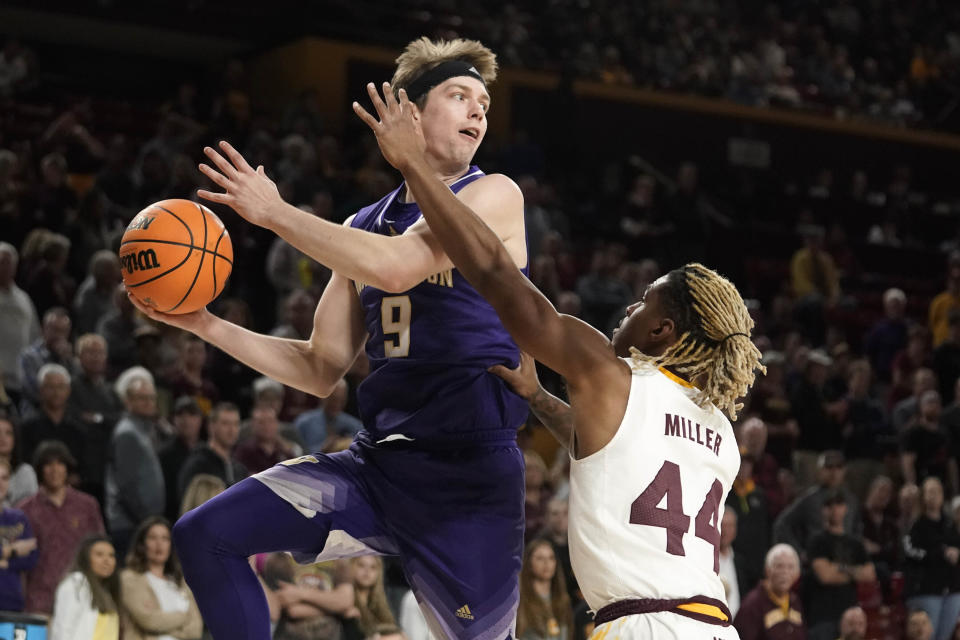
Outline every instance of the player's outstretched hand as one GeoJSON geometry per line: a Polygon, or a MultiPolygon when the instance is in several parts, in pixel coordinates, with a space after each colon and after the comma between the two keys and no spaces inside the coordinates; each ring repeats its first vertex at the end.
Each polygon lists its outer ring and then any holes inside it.
{"type": "Polygon", "coordinates": [[[201,329],[205,321],[209,319],[211,314],[204,308],[185,314],[169,314],[158,311],[141,301],[128,290],[127,294],[129,299],[134,306],[150,319],[167,324],[194,333],[198,333],[201,329]]]}
{"type": "Polygon", "coordinates": [[[525,352],[521,352],[520,363],[516,369],[510,369],[501,365],[491,366],[488,371],[500,377],[521,397],[528,400],[539,390],[540,384],[536,370],[536,366],[534,358],[525,352]]]}
{"type": "Polygon", "coordinates": [[[276,185],[266,174],[262,165],[255,170],[248,164],[241,154],[226,141],[221,141],[219,145],[226,158],[213,148],[205,147],[204,152],[216,167],[216,169],[204,163],[199,164],[200,171],[225,191],[221,193],[201,189],[196,193],[199,197],[209,201],[227,205],[248,221],[262,227],[269,227],[274,212],[283,202],[276,185]]]}
{"type": "Polygon", "coordinates": [[[390,84],[384,81],[382,99],[373,83],[367,84],[367,89],[379,119],[370,114],[357,102],[352,103],[354,111],[371,129],[375,135],[384,158],[393,166],[402,172],[412,161],[423,157],[426,145],[420,124],[419,112],[415,105],[410,102],[404,89],[399,89],[399,103],[395,98],[390,84]]]}

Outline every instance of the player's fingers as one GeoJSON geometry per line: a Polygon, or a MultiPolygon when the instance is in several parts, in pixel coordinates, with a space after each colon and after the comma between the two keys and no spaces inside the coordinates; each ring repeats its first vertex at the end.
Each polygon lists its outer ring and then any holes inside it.
{"type": "Polygon", "coordinates": [[[221,141],[220,146],[230,159],[233,164],[239,171],[252,173],[253,169],[236,149],[226,141],[221,141]]]}
{"type": "Polygon", "coordinates": [[[219,186],[226,190],[231,186],[231,182],[228,178],[205,163],[201,163],[199,166],[199,170],[212,181],[219,186]]]}
{"type": "Polygon", "coordinates": [[[516,373],[516,369],[510,369],[502,365],[496,365],[489,367],[487,371],[502,378],[506,378],[511,376],[516,373]]]}
{"type": "Polygon", "coordinates": [[[210,147],[204,147],[204,152],[217,167],[222,172],[231,179],[235,177],[238,173],[235,167],[214,149],[210,147]]]}
{"type": "Polygon", "coordinates": [[[405,89],[401,88],[398,93],[399,95],[399,104],[401,108],[401,111],[405,112],[412,111],[410,107],[411,104],[405,89]]]}
{"type": "Polygon", "coordinates": [[[383,120],[387,112],[387,108],[377,90],[373,82],[367,84],[367,90],[374,107],[380,119],[383,120]]]}
{"type": "Polygon", "coordinates": [[[370,114],[357,102],[353,102],[353,108],[358,117],[372,129],[374,133],[378,132],[381,125],[379,121],[370,114]]]}
{"type": "Polygon", "coordinates": [[[233,199],[229,194],[212,192],[201,189],[196,192],[199,198],[218,203],[230,205],[233,199]]]}
{"type": "Polygon", "coordinates": [[[389,82],[383,82],[382,87],[383,95],[387,106],[390,110],[394,110],[397,108],[398,104],[396,100],[390,84],[389,82]]]}

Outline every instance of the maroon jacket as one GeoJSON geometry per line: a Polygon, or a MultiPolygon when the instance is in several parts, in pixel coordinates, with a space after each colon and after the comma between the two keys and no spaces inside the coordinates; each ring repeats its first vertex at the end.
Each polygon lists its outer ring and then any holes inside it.
{"type": "Polygon", "coordinates": [[[789,613],[785,616],[781,608],[770,598],[764,582],[762,580],[743,600],[734,620],[734,625],[742,640],[806,640],[806,628],[800,599],[791,592],[789,602],[789,613]]]}

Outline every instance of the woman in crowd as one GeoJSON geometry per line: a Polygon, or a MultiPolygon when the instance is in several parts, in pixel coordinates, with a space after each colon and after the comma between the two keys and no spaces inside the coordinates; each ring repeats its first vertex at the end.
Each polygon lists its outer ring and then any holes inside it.
{"type": "Polygon", "coordinates": [[[525,551],[520,576],[520,600],[517,621],[517,639],[522,640],[570,640],[573,621],[571,604],[562,570],[558,563],[551,543],[543,539],[535,539],[528,544],[525,551]]]}
{"type": "Polygon", "coordinates": [[[18,433],[12,417],[4,413],[0,413],[0,461],[5,461],[9,464],[11,471],[8,493],[3,503],[8,506],[14,506],[22,500],[37,493],[38,489],[38,482],[36,474],[32,466],[20,459],[20,443],[17,437],[18,433]]]}
{"type": "Polygon", "coordinates": [[[369,555],[355,558],[350,561],[353,574],[354,607],[345,613],[344,640],[362,640],[373,634],[379,625],[396,623],[385,596],[383,563],[381,557],[369,555]]]}
{"type": "Polygon", "coordinates": [[[958,578],[958,561],[960,557],[960,535],[943,512],[944,501],[942,484],[938,478],[932,476],[923,481],[921,502],[923,510],[904,539],[907,609],[923,609],[929,616],[935,630],[933,640],[946,640],[951,636],[960,614],[960,582],[958,578]]]}
{"type": "Polygon", "coordinates": [[[126,567],[120,574],[121,592],[124,617],[123,640],[197,640],[202,637],[203,623],[193,595],[184,581],[179,561],[172,548],[171,539],[171,526],[167,520],[156,515],[146,519],[135,532],[126,561],[126,567]]]}
{"type": "Polygon", "coordinates": [[[104,535],[95,535],[84,540],[77,553],[75,567],[60,583],[56,591],[53,615],[50,627],[50,640],[119,640],[119,582],[116,570],[115,550],[111,541],[104,535]]]}

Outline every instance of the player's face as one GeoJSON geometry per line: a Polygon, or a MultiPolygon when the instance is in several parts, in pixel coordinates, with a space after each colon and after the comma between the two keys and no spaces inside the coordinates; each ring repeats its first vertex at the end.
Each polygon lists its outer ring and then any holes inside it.
{"type": "Polygon", "coordinates": [[[427,147],[427,153],[457,171],[468,166],[485,135],[487,128],[486,112],[490,104],[490,97],[480,80],[469,77],[455,77],[447,80],[430,91],[421,114],[421,123],[427,147]]]}
{"type": "Polygon", "coordinates": [[[625,316],[612,334],[612,344],[617,357],[629,357],[631,345],[647,355],[655,356],[660,355],[672,341],[673,321],[665,318],[660,296],[667,285],[666,275],[650,285],[640,300],[627,307],[625,316]]]}

